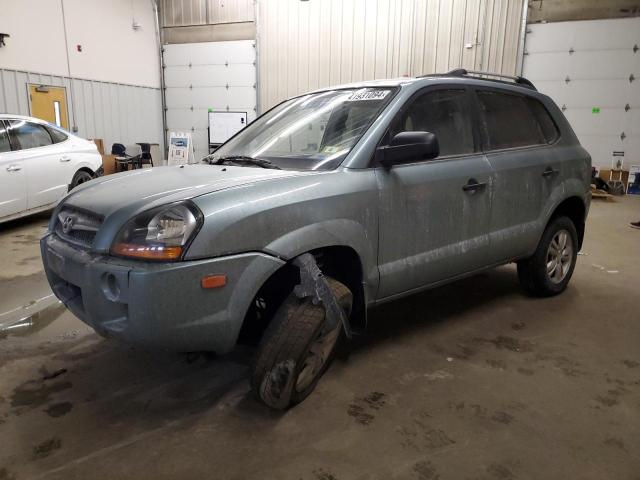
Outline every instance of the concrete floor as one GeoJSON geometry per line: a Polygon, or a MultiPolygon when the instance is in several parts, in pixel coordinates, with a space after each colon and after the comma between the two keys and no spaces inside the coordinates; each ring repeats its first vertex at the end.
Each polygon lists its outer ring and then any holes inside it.
{"type": "MultiPolygon", "coordinates": [[[[569,289],[562,296],[541,300],[522,295],[513,265],[381,307],[371,314],[369,333],[355,343],[349,358],[335,362],[311,397],[288,413],[275,413],[257,403],[248,393],[247,373],[252,351],[243,348],[221,359],[140,352],[103,340],[51,300],[41,270],[37,242],[47,220],[45,215],[0,226],[0,314],[26,304],[26,312],[43,310],[32,318],[32,328],[16,328],[0,339],[0,480],[19,479],[207,478],[362,479],[640,479],[640,231],[628,228],[628,221],[640,219],[640,197],[592,204],[585,244],[569,289]]],[[[17,311],[0,316],[5,322],[17,311]]]]}

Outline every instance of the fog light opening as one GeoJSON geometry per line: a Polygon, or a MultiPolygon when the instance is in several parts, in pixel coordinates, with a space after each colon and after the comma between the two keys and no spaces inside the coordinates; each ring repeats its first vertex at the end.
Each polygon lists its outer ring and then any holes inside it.
{"type": "Polygon", "coordinates": [[[120,290],[119,283],[115,275],[111,273],[105,273],[102,278],[102,283],[103,291],[106,297],[111,301],[118,301],[120,294],[120,290]]]}

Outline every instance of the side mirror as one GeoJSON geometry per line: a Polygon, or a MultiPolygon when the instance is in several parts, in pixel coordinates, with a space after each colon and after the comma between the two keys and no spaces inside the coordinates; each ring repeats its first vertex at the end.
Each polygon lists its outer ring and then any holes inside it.
{"type": "Polygon", "coordinates": [[[377,157],[380,163],[386,167],[390,167],[397,164],[407,163],[436,158],[439,154],[439,144],[436,135],[432,133],[423,131],[407,131],[396,134],[388,146],[379,147],[377,153],[377,157]]]}

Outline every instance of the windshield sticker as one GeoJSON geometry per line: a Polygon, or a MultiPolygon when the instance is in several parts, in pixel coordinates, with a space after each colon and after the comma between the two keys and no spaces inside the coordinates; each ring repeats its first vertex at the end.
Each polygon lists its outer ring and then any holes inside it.
{"type": "Polygon", "coordinates": [[[353,93],[346,101],[360,101],[381,100],[385,98],[391,90],[370,90],[362,89],[353,93]]]}
{"type": "Polygon", "coordinates": [[[336,153],[339,149],[339,147],[337,146],[325,146],[322,150],[321,154],[322,153],[330,153],[328,154],[336,153]]]}

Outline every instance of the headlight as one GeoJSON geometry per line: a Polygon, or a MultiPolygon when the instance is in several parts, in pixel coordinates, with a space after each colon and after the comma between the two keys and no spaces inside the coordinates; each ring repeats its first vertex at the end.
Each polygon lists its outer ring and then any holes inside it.
{"type": "Polygon", "coordinates": [[[115,255],[142,259],[159,260],[177,260],[181,258],[188,245],[202,224],[202,215],[195,205],[187,203],[170,204],[144,212],[127,223],[119,233],[111,248],[111,253],[115,255]]]}

